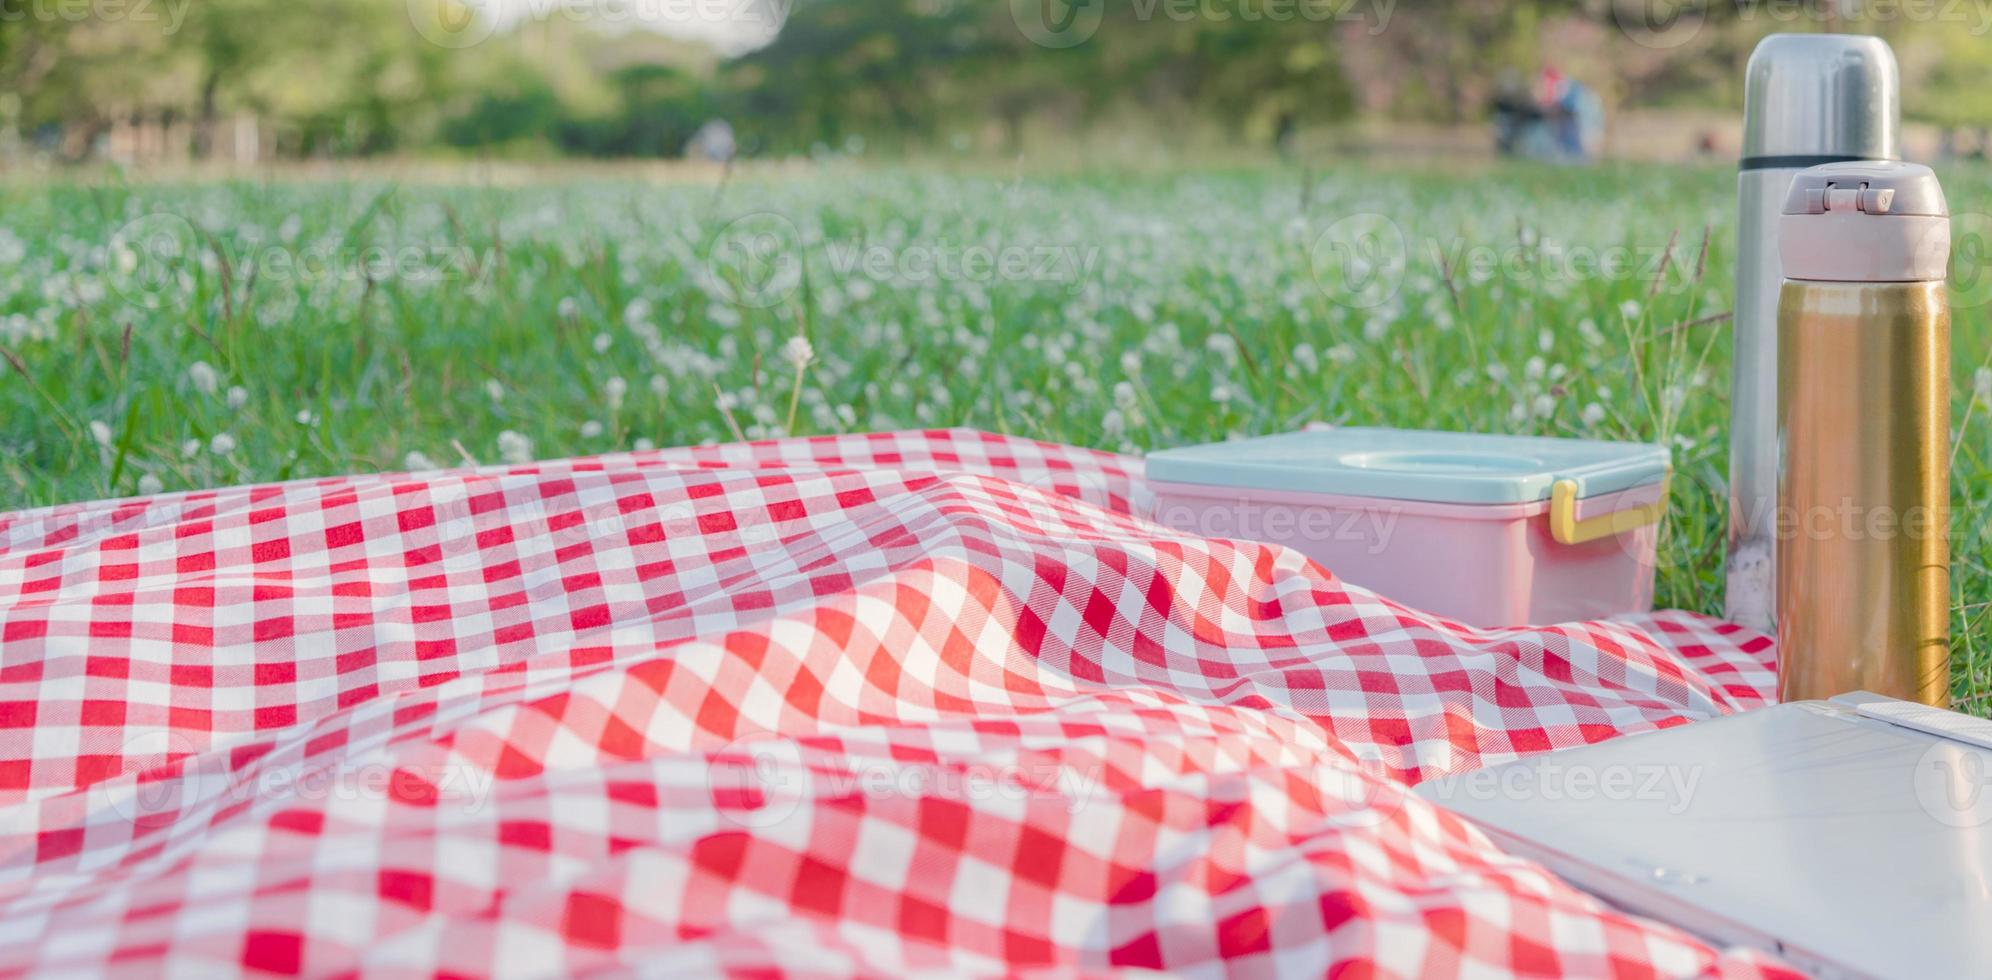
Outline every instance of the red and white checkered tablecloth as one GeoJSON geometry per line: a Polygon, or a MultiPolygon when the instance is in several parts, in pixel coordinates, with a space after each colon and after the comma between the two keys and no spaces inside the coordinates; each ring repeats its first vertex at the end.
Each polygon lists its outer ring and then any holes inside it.
{"type": "Polygon", "coordinates": [[[1177,535],[1129,514],[1142,492],[1133,460],[1066,447],[953,429],[637,453],[509,468],[331,479],[0,514],[0,974],[278,972],[537,976],[586,972],[983,973],[1147,967],[1194,974],[1753,976],[1785,972],[1771,961],[1609,910],[1404,790],[1418,779],[1763,704],[1773,682],[1768,639],[1680,612],[1546,628],[1473,631],[1394,605],[1277,548],[1177,535]]]}

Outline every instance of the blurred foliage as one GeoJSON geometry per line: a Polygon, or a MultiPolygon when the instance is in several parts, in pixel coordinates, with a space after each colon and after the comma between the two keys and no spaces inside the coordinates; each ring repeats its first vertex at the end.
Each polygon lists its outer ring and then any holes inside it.
{"type": "Polygon", "coordinates": [[[0,25],[1,122],[61,157],[85,157],[115,125],[138,118],[189,130],[195,154],[211,151],[225,119],[253,115],[271,151],[284,156],[342,156],[451,147],[487,152],[544,149],[600,157],[674,155],[705,119],[731,118],[750,152],[799,152],[852,147],[1018,150],[1031,133],[1055,135],[1127,121],[1170,136],[1195,131],[1232,143],[1275,145],[1298,129],[1367,117],[1457,123],[1481,119],[1496,87],[1552,65],[1598,89],[1608,105],[1737,106],[1743,64],[1756,40],[1775,29],[1868,30],[1888,36],[1900,52],[1911,115],[1956,128],[1982,127],[1992,115],[1992,47],[1972,5],[1889,6],[1837,0],[1705,3],[1700,0],[814,0],[755,0],[730,7],[736,16],[768,16],[785,7],[781,30],[759,48],[725,57],[705,45],[590,17],[608,6],[530,0],[514,23],[435,41],[434,23],[462,24],[491,3],[451,0],[158,0],[149,6],[101,4],[99,17],[54,16],[50,4],[22,6],[0,25]],[[1080,27],[1045,44],[1033,40],[1032,21],[1080,27]]]}

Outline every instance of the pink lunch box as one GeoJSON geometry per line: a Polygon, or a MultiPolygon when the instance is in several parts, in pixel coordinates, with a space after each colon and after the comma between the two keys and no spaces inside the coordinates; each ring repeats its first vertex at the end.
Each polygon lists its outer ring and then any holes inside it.
{"type": "Polygon", "coordinates": [[[1345,580],[1408,606],[1479,627],[1559,623],[1649,611],[1651,607],[1657,528],[1666,508],[1670,458],[1657,446],[1584,440],[1362,428],[1315,430],[1156,452],[1149,457],[1147,470],[1157,521],[1173,529],[1209,537],[1255,540],[1294,548],[1345,580]]]}

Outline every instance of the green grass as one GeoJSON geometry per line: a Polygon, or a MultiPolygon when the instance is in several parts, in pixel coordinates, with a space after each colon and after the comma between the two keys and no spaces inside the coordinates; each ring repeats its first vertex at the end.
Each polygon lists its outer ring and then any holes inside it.
{"type": "MultiPolygon", "coordinates": [[[[18,370],[0,370],[0,509],[173,489],[522,457],[550,457],[744,437],[957,424],[1131,452],[1327,421],[1657,440],[1673,448],[1677,477],[1658,590],[1661,604],[1713,612],[1720,608],[1734,179],[1727,169],[1634,168],[1413,171],[1375,165],[1319,172],[1267,166],[1179,173],[947,174],[903,168],[750,173],[721,188],[597,176],[504,189],[299,182],[132,186],[98,180],[0,188],[0,339],[18,370]],[[1386,257],[1401,233],[1406,261],[1372,280],[1335,256],[1337,242],[1386,257]],[[799,372],[784,351],[802,332],[816,357],[799,372]],[[1605,270],[1575,255],[1627,258],[1605,270]]],[[[1987,306],[1965,302],[1956,313],[1956,695],[1981,711],[1992,691],[1992,617],[1983,512],[1992,501],[1992,428],[1984,404],[1969,410],[1973,374],[1988,358],[1987,306]]],[[[1946,172],[1952,202],[1983,200],[1992,171],[1946,172]]]]}

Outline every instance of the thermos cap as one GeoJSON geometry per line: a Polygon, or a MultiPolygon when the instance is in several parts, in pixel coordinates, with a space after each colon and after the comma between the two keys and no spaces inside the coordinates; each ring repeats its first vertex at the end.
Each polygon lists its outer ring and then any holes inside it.
{"type": "Polygon", "coordinates": [[[1755,48],[1746,67],[1745,126],[1742,147],[1742,169],[1807,166],[1836,159],[1896,159],[1899,155],[1899,80],[1896,60],[1888,44],[1877,36],[1785,33],[1767,36],[1755,48]]]}
{"type": "Polygon", "coordinates": [[[1935,281],[1947,277],[1951,231],[1946,200],[1935,174],[1927,166],[1889,161],[1860,161],[1813,166],[1793,176],[1780,217],[1780,253],[1785,277],[1800,280],[1862,282],[1935,281]]]}

